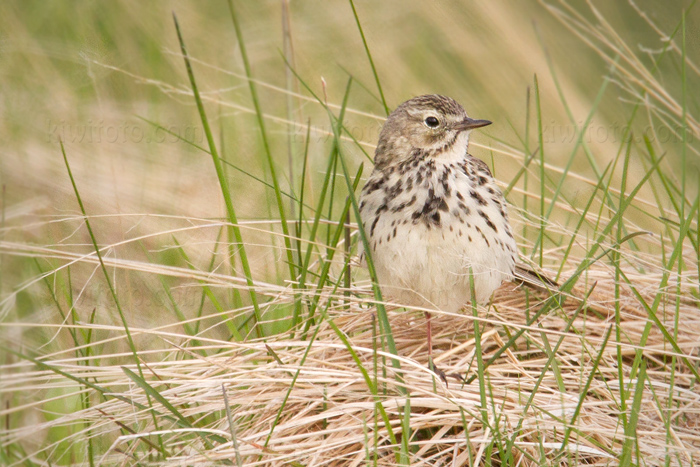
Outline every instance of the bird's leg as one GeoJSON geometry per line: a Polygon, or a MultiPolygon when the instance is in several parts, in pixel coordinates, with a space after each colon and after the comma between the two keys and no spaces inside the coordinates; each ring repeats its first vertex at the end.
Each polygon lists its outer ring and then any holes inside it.
{"type": "Polygon", "coordinates": [[[432,344],[431,321],[431,315],[428,311],[424,312],[426,320],[427,328],[427,342],[428,348],[429,364],[432,368],[433,364],[432,359],[432,344]]]}
{"type": "Polygon", "coordinates": [[[432,339],[431,318],[431,314],[428,312],[424,312],[426,320],[427,328],[427,339],[429,362],[429,369],[433,371],[447,384],[447,379],[445,373],[441,370],[436,367],[433,361],[432,356],[432,339]]]}

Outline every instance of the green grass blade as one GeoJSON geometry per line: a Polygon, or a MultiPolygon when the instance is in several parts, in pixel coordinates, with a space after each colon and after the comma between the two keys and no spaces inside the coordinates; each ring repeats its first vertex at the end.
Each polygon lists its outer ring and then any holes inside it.
{"type": "Polygon", "coordinates": [[[257,120],[260,131],[268,167],[272,180],[282,228],[290,277],[293,281],[297,277],[289,228],[280,189],[279,182],[265,126],[264,118],[246,49],[245,44],[234,5],[233,0],[229,0],[228,4],[246,74],[253,103],[255,108],[257,120]]]}
{"type": "MultiPolygon", "coordinates": [[[[371,249],[368,238],[361,221],[358,221],[360,235],[364,248],[366,260],[372,283],[373,291],[375,297],[379,321],[386,339],[389,350],[394,356],[398,354],[388,318],[383,302],[382,294],[380,289],[378,280],[371,256],[371,249]]],[[[353,184],[343,153],[338,144],[338,155],[341,165],[347,186],[348,192],[356,218],[361,219],[358,202],[354,192],[353,184]]],[[[332,125],[335,139],[339,142],[341,129],[339,125],[332,125]]],[[[400,362],[396,359],[392,359],[392,364],[397,371],[397,377],[400,377],[400,362]]],[[[352,77],[348,82],[347,88],[348,92],[352,82],[352,77]]],[[[332,114],[328,108],[329,115],[332,121],[334,120],[332,114]]]]}
{"type": "Polygon", "coordinates": [[[638,449],[639,440],[637,430],[637,428],[646,379],[646,365],[643,360],[637,378],[633,403],[630,409],[630,413],[629,422],[625,429],[625,438],[623,445],[619,463],[619,467],[626,467],[634,465],[641,465],[638,449]],[[632,459],[633,452],[636,448],[637,462],[633,464],[632,459]]]}
{"type": "MultiPolygon", "coordinates": [[[[534,79],[535,100],[537,116],[538,140],[540,159],[539,167],[540,169],[540,209],[539,213],[540,229],[535,244],[539,246],[539,266],[542,268],[544,256],[543,248],[545,232],[545,188],[546,184],[545,169],[545,159],[541,103],[539,87],[536,73],[534,79]]],[[[536,254],[537,248],[535,247],[532,254],[536,254]]]]}
{"type": "MultiPolygon", "coordinates": [[[[175,416],[175,418],[179,421],[179,425],[188,428],[198,429],[195,425],[194,425],[184,416],[158,391],[145,380],[126,367],[122,367],[123,372],[142,389],[175,416]]],[[[195,431],[202,439],[209,450],[213,449],[213,445],[210,443],[209,438],[219,443],[226,443],[226,439],[216,434],[207,433],[205,430],[200,431],[195,431]]]]}
{"type": "Polygon", "coordinates": [[[587,395],[593,381],[596,375],[599,371],[598,368],[602,360],[607,344],[612,332],[612,326],[609,326],[600,346],[600,350],[594,361],[592,363],[589,376],[581,391],[581,396],[577,405],[570,419],[567,423],[564,435],[562,442],[562,446],[559,451],[558,458],[564,452],[571,434],[576,424],[577,419],[580,414],[587,395]]]}
{"type": "MultiPolygon", "coordinates": [[[[238,251],[248,287],[251,300],[254,310],[255,321],[254,325],[257,337],[263,337],[263,332],[259,324],[262,319],[252,276],[252,272],[249,264],[244,244],[231,197],[227,178],[225,177],[213,136],[196,83],[193,71],[176,16],[172,14],[181,50],[190,82],[209,147],[209,151],[212,157],[222,193],[225,203],[231,230],[238,246],[238,251]]],[[[230,245],[230,256],[233,260],[233,245],[230,245]]]]}
{"type": "Polygon", "coordinates": [[[103,260],[101,251],[87,214],[69,164],[63,143],[61,141],[60,146],[66,168],[68,174],[78,203],[95,252],[106,281],[112,298],[114,302],[123,325],[128,345],[131,350],[135,363],[141,375],[142,373],[139,357],[123,310],[103,260]]]}
{"type": "Polygon", "coordinates": [[[366,55],[367,55],[377,86],[381,100],[383,106],[387,116],[389,115],[390,111],[385,98],[379,77],[367,43],[366,38],[359,19],[353,0],[349,0],[350,5],[362,40],[366,55]]]}
{"type": "MultiPolygon", "coordinates": [[[[201,284],[203,293],[209,299],[211,303],[217,311],[219,313],[223,315],[225,313],[225,309],[218,300],[205,280],[201,279],[197,281],[201,284]]],[[[172,238],[180,254],[188,268],[193,271],[197,271],[184,249],[177,240],[178,239],[172,238]]],[[[230,321],[226,321],[227,326],[235,340],[241,342],[245,340],[238,330],[234,323],[230,321]]],[[[211,270],[214,261],[214,257],[212,257],[209,270],[211,270]]],[[[239,305],[238,308],[243,307],[239,305]]]]}

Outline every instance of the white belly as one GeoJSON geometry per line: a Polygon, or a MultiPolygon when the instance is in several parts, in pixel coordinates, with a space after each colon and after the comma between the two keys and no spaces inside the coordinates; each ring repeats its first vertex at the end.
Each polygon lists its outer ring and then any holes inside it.
{"type": "Polygon", "coordinates": [[[477,303],[483,303],[487,301],[495,289],[499,287],[503,280],[510,278],[514,262],[512,253],[499,248],[489,248],[476,230],[463,227],[461,236],[458,229],[437,229],[419,225],[402,225],[397,228],[397,235],[387,242],[385,237],[372,254],[378,278],[383,292],[387,297],[402,304],[434,308],[454,313],[470,302],[471,294],[469,273],[471,267],[477,303]]]}

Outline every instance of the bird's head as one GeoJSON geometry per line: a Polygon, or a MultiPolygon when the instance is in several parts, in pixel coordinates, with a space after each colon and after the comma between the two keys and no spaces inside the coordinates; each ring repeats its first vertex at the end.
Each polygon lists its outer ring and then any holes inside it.
{"type": "Polygon", "coordinates": [[[468,137],[471,130],[491,124],[489,120],[479,120],[470,118],[462,106],[451,98],[439,95],[423,95],[411,99],[401,104],[389,115],[380,135],[375,158],[375,164],[387,164],[404,160],[417,150],[434,157],[439,157],[444,154],[460,154],[465,157],[468,147],[468,137]]]}

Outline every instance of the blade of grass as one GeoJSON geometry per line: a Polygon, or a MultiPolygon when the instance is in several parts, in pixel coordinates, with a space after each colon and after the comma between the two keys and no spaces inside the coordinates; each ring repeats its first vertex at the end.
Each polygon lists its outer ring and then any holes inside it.
{"type": "MultiPolygon", "coordinates": [[[[580,129],[578,127],[572,117],[571,112],[567,109],[567,113],[569,114],[571,125],[574,125],[577,135],[576,140],[568,158],[565,166],[560,176],[560,180],[551,198],[551,202],[547,211],[544,217],[546,221],[550,218],[557,201],[561,193],[567,178],[569,172],[578,152],[579,147],[585,144],[584,136],[592,121],[605,94],[605,92],[618,62],[619,57],[610,67],[608,72],[608,76],[604,78],[586,118],[580,129]]],[[[568,106],[551,57],[539,33],[539,29],[536,28],[538,39],[542,45],[547,64],[559,95],[560,99],[565,107],[568,106]]],[[[583,150],[589,150],[586,146],[583,150]]],[[[598,175],[597,169],[595,174],[598,175]]]]}
{"type": "MultiPolygon", "coordinates": [[[[38,367],[56,374],[90,388],[96,391],[106,399],[116,399],[130,406],[136,407],[141,410],[149,410],[149,406],[144,405],[130,399],[97,384],[93,383],[86,379],[74,375],[36,358],[34,358],[0,344],[0,348],[5,352],[10,353],[21,359],[34,363],[38,367]]],[[[162,444],[156,447],[166,458],[169,457],[168,452],[164,450],[162,444]]],[[[166,419],[174,422],[175,420],[166,416],[166,419]]],[[[150,410],[155,410],[151,406],[150,410]]]]}
{"type": "MultiPolygon", "coordinates": [[[[598,232],[596,240],[583,259],[579,264],[575,272],[560,288],[560,290],[567,293],[571,291],[581,275],[587,268],[601,257],[600,255],[593,259],[598,251],[602,246],[605,239],[609,235],[613,228],[617,226],[618,220],[622,217],[636,195],[650,178],[654,172],[656,172],[663,157],[660,157],[645,174],[644,176],[619,206],[617,210],[606,226],[598,232]]],[[[624,239],[626,241],[638,235],[646,234],[646,232],[638,232],[627,235],[624,239]]]]}
{"type": "MultiPolygon", "coordinates": [[[[371,248],[361,220],[358,225],[360,235],[364,248],[366,260],[372,284],[373,292],[375,297],[379,322],[386,339],[391,354],[398,355],[387,313],[383,304],[383,300],[376,272],[371,256],[371,248]]],[[[356,219],[361,219],[358,202],[354,192],[353,183],[342,151],[339,143],[341,130],[340,125],[330,125],[332,126],[338,149],[338,157],[340,161],[348,191],[348,195],[352,204],[356,219]]],[[[403,379],[400,372],[400,362],[396,359],[392,358],[392,365],[396,370],[397,378],[403,379]]],[[[330,109],[326,106],[331,122],[335,120],[330,109]]],[[[348,81],[346,94],[348,93],[352,82],[352,77],[348,81]]]]}
{"type": "MultiPolygon", "coordinates": [[[[396,439],[391,429],[391,425],[385,410],[379,399],[377,387],[373,385],[372,379],[344,334],[332,321],[328,318],[327,322],[345,345],[362,374],[365,381],[375,398],[375,403],[383,419],[393,445],[396,445],[396,439]]],[[[366,258],[371,278],[381,327],[392,355],[398,355],[390,324],[387,316],[373,263],[370,254],[366,254],[366,258]]],[[[333,131],[335,142],[338,152],[338,158],[343,171],[343,177],[346,182],[348,194],[357,219],[361,218],[352,180],[340,144],[341,129],[342,127],[334,117],[330,109],[321,102],[327,110],[333,131]]],[[[395,358],[391,358],[392,365],[395,369],[395,377],[398,383],[397,387],[402,395],[407,393],[401,371],[400,362],[395,358]]],[[[358,222],[360,232],[366,252],[370,251],[368,240],[361,222],[358,222]]],[[[349,78],[344,96],[343,109],[346,105],[353,79],[349,78]]],[[[395,452],[397,463],[401,464],[400,446],[395,452]]],[[[404,412],[411,409],[404,408],[404,412]]],[[[339,228],[343,228],[340,222],[339,228]]]]}
{"type": "MultiPolygon", "coordinates": [[[[349,216],[350,206],[350,200],[347,198],[335,230],[328,229],[329,238],[327,240],[326,256],[322,263],[322,268],[317,280],[316,290],[310,303],[308,320],[304,330],[306,334],[312,321],[330,271],[336,251],[334,245],[338,245],[341,235],[347,231],[345,225],[349,216]]],[[[363,171],[363,164],[360,164],[358,171],[354,178],[353,184],[353,188],[357,189],[361,180],[361,176],[363,171]]],[[[350,266],[347,266],[344,273],[346,277],[350,266]]],[[[345,287],[349,290],[349,285],[345,287]]],[[[337,156],[337,149],[335,153],[337,156]]]]}
{"type": "MultiPolygon", "coordinates": [[[[621,255],[621,251],[616,249],[611,252],[610,259],[614,269],[615,279],[614,285],[615,305],[615,333],[618,380],[620,395],[619,401],[620,405],[620,419],[622,420],[623,428],[627,428],[627,414],[626,409],[627,399],[625,395],[625,387],[624,382],[625,374],[627,369],[623,361],[622,335],[623,329],[621,312],[620,289],[620,275],[621,267],[620,263],[621,255]]],[[[627,146],[623,163],[620,192],[620,203],[624,202],[632,143],[632,140],[630,136],[627,146]]],[[[624,228],[624,221],[621,216],[618,220],[618,226],[616,230],[616,236],[619,244],[624,228]]]]}
{"type": "Polygon", "coordinates": [[[361,80],[341,64],[339,63],[336,65],[349,77],[353,77],[354,83],[367,93],[371,98],[379,104],[383,105],[381,98],[375,93],[369,89],[369,86],[364,84],[361,80]]]}
{"type": "MultiPolygon", "coordinates": [[[[526,157],[523,164],[518,171],[506,188],[503,191],[504,197],[507,197],[510,192],[520,179],[524,175],[526,175],[529,165],[539,152],[539,146],[531,153],[526,157]]],[[[525,198],[523,209],[525,211],[527,211],[527,197],[525,198]]],[[[527,191],[527,186],[525,182],[524,191],[527,191]]]]}
{"type": "Polygon", "coordinates": [[[566,423],[566,427],[560,449],[555,457],[558,458],[564,453],[571,434],[575,427],[577,419],[581,412],[586,396],[597,373],[599,373],[599,367],[603,357],[607,344],[612,332],[612,326],[608,326],[607,330],[602,341],[599,352],[592,364],[589,376],[580,392],[581,395],[578,403],[570,420],[566,423]]]}
{"type": "Polygon", "coordinates": [[[410,443],[411,433],[410,418],[411,410],[410,393],[407,392],[405,396],[404,410],[403,417],[401,421],[401,427],[402,431],[401,436],[401,441],[399,455],[399,465],[407,466],[411,465],[410,456],[410,443]]]}
{"type": "MultiPolygon", "coordinates": [[[[534,78],[534,85],[538,134],[538,140],[540,159],[540,209],[539,213],[540,229],[536,240],[535,245],[539,245],[539,266],[542,268],[544,256],[543,248],[545,231],[545,188],[546,184],[545,171],[545,157],[542,118],[541,103],[540,94],[537,76],[535,73],[534,78]]],[[[535,254],[538,248],[534,247],[531,254],[535,254]]]]}
{"type": "Polygon", "coordinates": [[[639,440],[637,428],[646,378],[646,364],[643,360],[637,378],[635,392],[633,403],[630,409],[630,413],[629,422],[625,428],[625,439],[623,443],[619,464],[622,467],[627,467],[632,465],[632,454],[636,446],[636,454],[637,462],[633,465],[642,465],[639,453],[639,440]]]}
{"type": "MultiPolygon", "coordinates": [[[[311,125],[310,118],[307,122],[307,128],[305,142],[300,191],[299,196],[299,215],[296,224],[296,238],[300,240],[302,233],[302,227],[304,220],[304,204],[309,151],[310,139],[310,133],[311,125]]],[[[300,319],[302,308],[302,302],[301,297],[295,295],[295,304],[292,319],[291,328],[295,329],[300,319]]],[[[304,289],[303,283],[305,279],[301,277],[309,264],[305,262],[301,267],[298,290],[304,289]]],[[[302,264],[302,256],[301,241],[296,241],[297,253],[297,257],[300,264],[302,264]]],[[[294,330],[291,337],[294,338],[294,330]]]]}
{"type": "Polygon", "coordinates": [[[239,467],[243,467],[242,460],[240,454],[236,436],[236,428],[232,418],[230,406],[224,384],[222,382],[221,386],[227,420],[232,439],[232,446],[235,452],[236,465],[239,467]]]}
{"type": "MultiPolygon", "coordinates": [[[[383,421],[391,442],[395,447],[395,454],[398,462],[400,459],[400,455],[396,437],[391,427],[391,423],[384,407],[378,394],[377,387],[373,385],[372,379],[360,360],[357,354],[343,331],[339,329],[335,323],[330,318],[325,322],[327,322],[346,347],[356,365],[362,374],[364,380],[375,400],[375,407],[378,409],[383,421]]],[[[402,392],[406,391],[404,387],[402,392]]]]}
{"type": "MultiPolygon", "coordinates": [[[[183,415],[158,391],[145,380],[135,373],[127,368],[122,366],[123,372],[142,389],[175,416],[178,421],[180,426],[188,428],[197,429],[188,418],[183,415]]],[[[207,449],[212,451],[213,447],[208,438],[209,437],[219,443],[226,443],[226,439],[219,435],[208,433],[207,437],[204,432],[195,431],[202,439],[207,449]]]]}
{"type": "Polygon", "coordinates": [[[533,403],[540,387],[545,378],[550,367],[554,362],[560,347],[563,343],[575,321],[581,312],[585,309],[588,299],[598,283],[594,283],[585,295],[577,309],[567,321],[565,326],[562,330],[562,335],[559,339],[556,344],[547,355],[547,360],[543,366],[539,376],[532,388],[530,392],[530,396],[524,405],[522,412],[523,414],[514,430],[508,445],[510,449],[514,449],[516,440],[520,433],[523,425],[527,420],[526,415],[533,403]]]}
{"type": "MultiPolygon", "coordinates": [[[[84,205],[71,170],[62,140],[60,146],[66,168],[68,174],[87,229],[95,252],[109,289],[112,298],[114,302],[121,320],[127,342],[140,376],[143,377],[143,373],[139,356],[129,328],[127,320],[114,287],[111,280],[105,264],[95,235],[86,212],[84,205]]],[[[157,431],[159,430],[159,423],[154,413],[152,412],[152,419],[157,431]]],[[[165,452],[160,434],[158,438],[162,452],[165,452]]],[[[150,406],[151,402],[149,395],[148,400],[150,406]]]]}
{"type": "MultiPolygon", "coordinates": [[[[528,318],[524,326],[519,329],[508,341],[493,354],[485,364],[486,369],[495,362],[504,352],[512,347],[520,336],[541,317],[553,309],[562,308],[567,298],[566,294],[571,292],[579,277],[586,269],[596,262],[610,253],[611,249],[619,247],[619,245],[614,245],[609,249],[605,249],[595,257],[591,259],[589,255],[583,261],[576,272],[564,283],[560,287],[558,293],[552,293],[550,297],[545,301],[538,311],[528,318]]],[[[627,241],[632,237],[647,234],[647,232],[637,232],[629,235],[623,238],[623,243],[627,241]]],[[[469,384],[477,378],[473,375],[465,380],[465,384],[469,384]]]]}
{"type": "MultiPolygon", "coordinates": [[[[193,71],[177,19],[173,12],[173,18],[185,65],[204,130],[212,157],[227,211],[228,219],[231,224],[229,234],[233,233],[238,248],[238,252],[244,272],[254,310],[254,326],[257,337],[264,337],[260,324],[262,319],[249,263],[234,207],[232,201],[227,179],[224,174],[218,153],[201,98],[196,83],[193,71]]],[[[229,256],[233,262],[234,255],[233,244],[230,244],[229,256]]],[[[287,225],[283,218],[283,226],[287,225]]]]}
{"type": "Polygon", "coordinates": [[[375,80],[381,100],[383,106],[387,116],[389,115],[390,111],[386,101],[378,74],[363,31],[353,0],[349,0],[350,5],[363,43],[364,48],[370,64],[375,80]]]}
{"type": "Polygon", "coordinates": [[[476,376],[478,380],[480,401],[479,408],[484,428],[490,427],[488,415],[488,402],[486,388],[485,372],[487,367],[484,363],[481,339],[481,329],[478,312],[474,282],[474,274],[471,265],[467,272],[469,276],[470,293],[471,301],[470,305],[474,322],[474,334],[475,348],[474,350],[477,362],[477,372],[476,376]]]}
{"type": "Polygon", "coordinates": [[[141,375],[142,373],[139,357],[123,310],[102,257],[101,249],[99,248],[97,240],[88,217],[78,189],[70,167],[63,143],[60,141],[60,146],[66,168],[68,174],[87,229],[95,252],[112,298],[114,302],[123,325],[127,342],[133,356],[136,365],[141,375]]]}
{"type": "MultiPolygon", "coordinates": [[[[167,297],[177,320],[182,323],[185,333],[193,338],[191,341],[193,346],[197,347],[201,344],[196,338],[195,332],[190,323],[187,322],[187,319],[172,294],[170,288],[162,275],[157,275],[163,291],[167,297]]],[[[156,264],[150,253],[143,243],[139,241],[139,245],[147,260],[150,264],[156,264]]]]}
{"type": "MultiPolygon", "coordinates": [[[[315,292],[311,301],[308,320],[304,332],[308,330],[309,323],[314,316],[316,307],[318,306],[320,299],[323,293],[326,282],[330,273],[330,269],[332,265],[332,261],[336,252],[336,248],[328,248],[326,260],[323,263],[321,272],[318,278],[315,292]]],[[[340,239],[341,235],[346,231],[343,222],[338,222],[338,224],[328,245],[337,245],[340,239]]],[[[349,216],[351,205],[351,201],[347,199],[343,210],[341,214],[341,220],[349,216]]],[[[352,184],[355,189],[358,187],[363,169],[363,165],[361,164],[352,184]]]]}
{"type": "Polygon", "coordinates": [[[693,374],[696,379],[700,381],[700,374],[693,363],[682,350],[661,320],[657,315],[657,311],[668,282],[675,263],[682,251],[683,237],[687,234],[688,228],[694,217],[700,201],[700,196],[689,211],[688,218],[682,223],[681,232],[681,237],[674,248],[663,273],[658,289],[662,293],[657,293],[654,301],[652,305],[648,305],[632,280],[630,280],[623,270],[620,270],[621,277],[624,279],[639,302],[644,308],[648,316],[662,333],[667,342],[671,345],[683,362],[693,374]]]}
{"type": "MultiPolygon", "coordinates": [[[[325,108],[328,107],[325,102],[325,100],[322,100],[300,76],[291,66],[289,63],[285,62],[288,67],[290,67],[291,71],[293,72],[297,79],[312,96],[315,99],[325,108]]],[[[341,128],[353,141],[356,146],[356,148],[360,150],[368,161],[372,162],[374,160],[366,151],[363,146],[346,126],[342,124],[341,128]]]]}
{"type": "MultiPolygon", "coordinates": [[[[302,289],[306,287],[306,277],[308,273],[312,254],[315,248],[314,244],[322,216],[327,193],[333,177],[333,168],[336,164],[338,152],[338,142],[334,141],[329,157],[326,171],[318,201],[318,205],[316,210],[314,219],[309,236],[309,245],[307,249],[299,280],[299,288],[302,289]]],[[[313,300],[309,307],[309,314],[302,335],[305,336],[310,326],[313,325],[313,318],[316,306],[313,300]]],[[[345,108],[346,100],[344,100],[344,104],[341,108],[338,119],[342,122],[345,114],[345,108]]],[[[324,281],[319,280],[317,289],[322,288],[324,281]]]]}
{"type": "MultiPolygon", "coordinates": [[[[61,318],[61,322],[67,322],[67,317],[54,291],[54,289],[48,279],[51,275],[55,274],[55,272],[48,274],[44,271],[36,258],[32,258],[35,266],[39,272],[43,282],[51,298],[51,300],[59,314],[61,318]]],[[[76,330],[69,326],[67,329],[75,346],[79,347],[80,345],[76,330]]],[[[69,302],[72,308],[73,301],[70,298],[69,302]]],[[[70,271],[70,267],[66,270],[70,271]]]]}
{"type": "Polygon", "coordinates": [[[296,264],[294,260],[293,252],[287,219],[281,195],[281,191],[277,174],[266,130],[263,114],[258,96],[256,87],[246,49],[245,44],[234,5],[233,0],[228,0],[229,8],[247,78],[252,99],[256,113],[257,121],[261,133],[261,137],[269,169],[272,180],[282,228],[290,277],[294,281],[298,275],[296,271],[296,264]]]}
{"type": "MultiPolygon", "coordinates": [[[[682,36],[681,59],[681,126],[682,137],[681,146],[681,197],[686,200],[687,186],[687,148],[688,144],[687,137],[688,132],[687,99],[686,53],[686,13],[683,9],[681,16],[681,30],[682,36]]],[[[681,203],[680,219],[685,219],[685,204],[681,203]]],[[[682,261],[682,257],[679,259],[682,261]]]]}
{"type": "MultiPolygon", "coordinates": [[[[197,144],[182,137],[180,133],[173,132],[157,123],[137,115],[136,117],[145,122],[153,126],[159,130],[167,133],[177,138],[184,143],[211,156],[211,152],[205,148],[197,144]]],[[[274,189],[274,185],[255,175],[237,166],[231,162],[225,159],[219,158],[220,162],[229,167],[237,171],[259,183],[269,188],[274,189]]],[[[281,191],[281,194],[293,202],[302,203],[293,193],[289,193],[285,191],[281,191]]],[[[304,207],[310,208],[311,207],[305,204],[304,207]]]]}
{"type": "MultiPolygon", "coordinates": [[[[290,184],[290,191],[294,192],[294,183],[295,179],[294,175],[293,140],[294,128],[296,127],[294,101],[294,94],[298,94],[298,83],[295,83],[294,77],[289,68],[285,67],[285,88],[287,92],[286,99],[286,116],[288,121],[287,130],[288,131],[287,138],[288,173],[290,184]]],[[[294,50],[291,30],[290,7],[289,0],[285,0],[281,1],[282,19],[283,43],[283,52],[287,61],[294,64],[294,50]]],[[[293,201],[290,204],[290,218],[295,218],[295,205],[293,201]]],[[[299,255],[295,260],[296,264],[300,264],[301,260],[299,255]]],[[[296,247],[293,251],[299,251],[296,247]]]]}
{"type": "Polygon", "coordinates": [[[555,277],[555,281],[559,281],[561,275],[577,239],[580,230],[586,220],[587,215],[593,204],[599,191],[604,189],[605,180],[605,176],[612,166],[613,162],[612,160],[606,167],[582,211],[578,213],[579,219],[573,231],[568,245],[564,252],[562,261],[555,277]]]}
{"type": "MultiPolygon", "coordinates": [[[[198,281],[202,286],[203,297],[204,296],[208,297],[210,301],[219,314],[224,314],[225,310],[205,280],[199,279],[198,281]]],[[[193,271],[197,270],[192,263],[184,249],[174,236],[173,240],[180,254],[188,268],[193,271]]],[[[227,320],[226,323],[229,330],[236,341],[241,342],[245,340],[238,330],[234,323],[227,320]]],[[[212,268],[215,256],[213,254],[210,264],[209,270],[213,269],[212,268]]],[[[198,327],[200,322],[198,319],[197,324],[198,327]]],[[[243,307],[238,305],[237,309],[243,307]]],[[[201,315],[201,306],[199,315],[201,315]]]]}
{"type": "Polygon", "coordinates": [[[603,81],[601,85],[585,120],[579,129],[576,120],[569,106],[559,79],[552,58],[540,33],[540,29],[536,27],[535,30],[537,38],[544,52],[545,59],[560,100],[565,109],[571,125],[573,125],[577,135],[576,140],[561,176],[562,181],[557,187],[552,199],[546,218],[549,218],[556,201],[560,194],[563,183],[574,159],[579,147],[583,147],[585,153],[594,171],[596,176],[600,177],[600,173],[595,161],[594,157],[584,138],[585,133],[589,126],[600,104],[614,72],[617,68],[620,57],[618,55],[610,65],[608,72],[608,76],[604,77],[603,81]]]}
{"type": "MultiPolygon", "coordinates": [[[[280,406],[277,412],[275,419],[272,423],[264,444],[263,447],[266,448],[271,440],[275,429],[284,412],[288,400],[296,384],[298,378],[315,341],[321,329],[320,322],[316,327],[313,334],[309,339],[306,349],[299,362],[299,367],[294,374],[280,406]]],[[[331,304],[329,299],[321,311],[322,315],[325,320],[327,311],[331,304]]],[[[336,283],[331,295],[334,295],[338,287],[338,283],[336,283]]],[[[276,357],[275,357],[279,365],[281,366],[284,364],[276,357]]]]}

